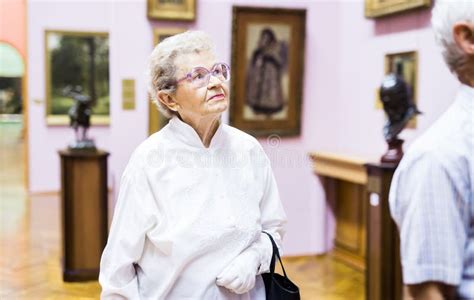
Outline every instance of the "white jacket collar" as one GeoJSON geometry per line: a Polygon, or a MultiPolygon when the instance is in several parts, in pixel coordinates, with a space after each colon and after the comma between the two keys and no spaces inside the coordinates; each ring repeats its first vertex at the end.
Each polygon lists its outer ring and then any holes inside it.
{"type": "MultiPolygon", "coordinates": [[[[188,124],[184,122],[178,117],[173,117],[169,122],[170,128],[175,136],[182,142],[192,147],[201,148],[206,149],[199,136],[197,132],[188,124]]],[[[210,146],[209,144],[209,149],[218,147],[221,142],[222,138],[223,123],[219,120],[219,125],[214,135],[211,139],[210,146]]]]}

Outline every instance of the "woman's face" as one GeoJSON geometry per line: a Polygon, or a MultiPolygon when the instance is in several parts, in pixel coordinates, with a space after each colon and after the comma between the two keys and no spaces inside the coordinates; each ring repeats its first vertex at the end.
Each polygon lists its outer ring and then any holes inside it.
{"type": "Polygon", "coordinates": [[[265,33],[262,33],[259,43],[259,47],[262,48],[268,46],[271,40],[269,34],[268,34],[264,32],[265,33]]]}
{"type": "MultiPolygon", "coordinates": [[[[209,83],[202,87],[196,88],[192,83],[187,80],[181,81],[178,85],[174,96],[175,100],[178,104],[178,112],[182,119],[198,121],[203,117],[209,117],[213,115],[218,116],[229,107],[229,102],[228,82],[222,82],[214,76],[210,76],[209,83]]],[[[178,57],[175,61],[177,68],[176,78],[180,78],[185,77],[195,67],[203,67],[210,70],[216,62],[214,56],[209,52],[202,52],[183,55],[178,57]]]]}

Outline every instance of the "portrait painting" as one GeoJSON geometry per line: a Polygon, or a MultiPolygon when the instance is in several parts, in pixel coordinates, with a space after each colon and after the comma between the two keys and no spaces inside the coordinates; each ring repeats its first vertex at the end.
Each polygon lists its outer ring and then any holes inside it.
{"type": "MultiPolygon", "coordinates": [[[[159,112],[156,105],[149,98],[148,104],[149,114],[148,129],[149,135],[150,135],[158,131],[166,125],[169,120],[159,112]]],[[[168,37],[184,32],[188,29],[184,28],[176,28],[155,28],[153,31],[153,45],[155,46],[162,41],[168,37]]]]}
{"type": "MultiPolygon", "coordinates": [[[[418,60],[416,51],[410,51],[408,52],[404,52],[388,54],[385,57],[385,74],[395,73],[403,79],[408,84],[410,91],[414,104],[418,107],[417,94],[417,68],[418,60]]],[[[416,121],[417,117],[415,116],[409,122],[406,127],[409,128],[416,128],[416,121]]]]}
{"type": "Polygon", "coordinates": [[[92,110],[91,125],[109,125],[109,114],[110,110],[109,95],[109,42],[107,33],[91,32],[46,31],[45,36],[46,106],[47,125],[69,125],[69,119],[68,114],[75,100],[73,95],[79,95],[90,98],[92,110]]]}
{"type": "Polygon", "coordinates": [[[147,0],[147,14],[149,19],[160,20],[170,20],[191,21],[195,20],[196,0],[147,0]]]}
{"type": "Polygon", "coordinates": [[[233,18],[232,77],[230,119],[232,125],[256,136],[275,134],[290,136],[299,134],[300,128],[301,104],[302,98],[305,20],[305,10],[297,10],[266,8],[234,7],[233,18]]]}

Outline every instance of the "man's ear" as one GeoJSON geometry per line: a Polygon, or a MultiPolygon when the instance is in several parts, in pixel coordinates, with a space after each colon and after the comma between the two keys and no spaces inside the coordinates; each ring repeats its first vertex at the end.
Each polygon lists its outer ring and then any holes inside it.
{"type": "Polygon", "coordinates": [[[179,107],[179,105],[175,100],[175,98],[168,93],[163,91],[159,91],[157,94],[157,99],[163,104],[171,110],[177,112],[179,107]]]}
{"type": "Polygon", "coordinates": [[[455,42],[462,51],[469,55],[474,55],[474,24],[467,22],[456,22],[453,27],[453,34],[455,42]]]}

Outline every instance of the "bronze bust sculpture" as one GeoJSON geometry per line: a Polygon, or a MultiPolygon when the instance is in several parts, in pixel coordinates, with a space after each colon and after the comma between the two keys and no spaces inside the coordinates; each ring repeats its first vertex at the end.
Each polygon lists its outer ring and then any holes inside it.
{"type": "Polygon", "coordinates": [[[415,116],[420,113],[413,102],[412,92],[410,87],[401,76],[392,73],[389,74],[383,79],[380,90],[380,98],[383,104],[384,111],[386,112],[388,119],[383,130],[385,139],[389,147],[388,151],[382,156],[381,161],[383,162],[398,163],[403,155],[402,147],[403,141],[396,136],[401,132],[408,122],[415,116]]]}
{"type": "Polygon", "coordinates": [[[92,151],[96,151],[95,142],[87,137],[87,131],[90,125],[90,119],[92,111],[91,106],[92,102],[92,98],[82,93],[82,88],[79,86],[72,87],[68,86],[64,89],[63,94],[74,99],[74,104],[69,110],[68,114],[70,118],[70,126],[74,128],[75,134],[75,142],[69,145],[69,150],[92,151]]]}

